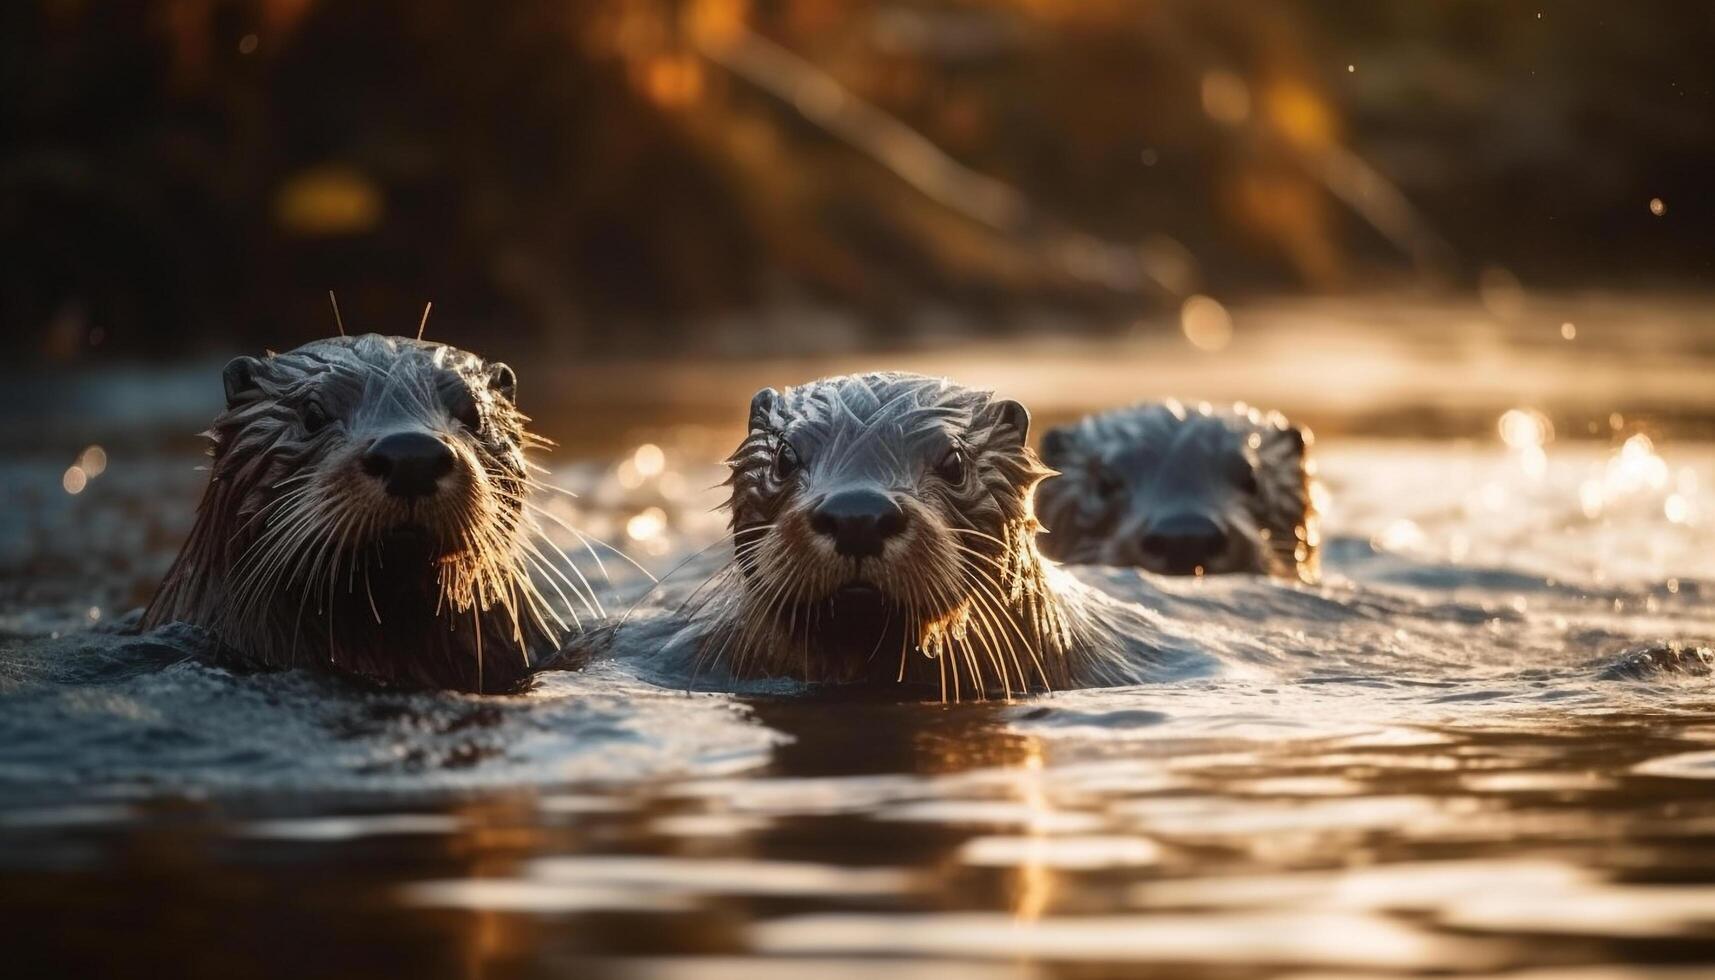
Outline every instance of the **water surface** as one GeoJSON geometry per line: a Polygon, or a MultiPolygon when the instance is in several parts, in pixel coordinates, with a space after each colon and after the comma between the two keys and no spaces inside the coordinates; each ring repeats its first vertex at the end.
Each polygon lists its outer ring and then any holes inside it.
{"type": "MultiPolygon", "coordinates": [[[[822,693],[740,697],[659,687],[612,666],[549,677],[523,698],[378,693],[303,672],[237,677],[197,660],[191,634],[127,638],[101,630],[145,599],[186,529],[202,475],[175,442],[107,446],[101,470],[69,494],[67,451],[22,452],[0,467],[8,507],[0,563],[0,903],[13,964],[33,968],[273,976],[849,976],[879,964],[903,976],[1102,976],[1120,970],[1164,976],[1690,976],[1715,967],[1715,686],[1679,672],[1615,678],[1608,669],[1621,651],[1660,638],[1715,639],[1704,590],[1715,577],[1715,449],[1618,433],[1584,443],[1545,443],[1514,418],[1505,442],[1322,441],[1328,497],[1326,583],[1313,588],[1243,578],[1163,581],[1121,569],[1084,572],[1091,584],[1147,599],[1217,665],[1212,672],[1129,689],[1068,692],[1009,703],[941,705],[822,693]]],[[[581,495],[553,506],[660,572],[720,536],[716,466],[700,445],[561,459],[554,480],[581,495]]],[[[622,610],[647,587],[642,577],[608,560],[607,605],[622,610]]]]}

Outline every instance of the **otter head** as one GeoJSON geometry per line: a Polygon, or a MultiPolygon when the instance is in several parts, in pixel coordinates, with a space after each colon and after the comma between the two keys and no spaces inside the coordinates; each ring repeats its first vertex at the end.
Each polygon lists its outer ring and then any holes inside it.
{"type": "Polygon", "coordinates": [[[711,637],[712,651],[736,671],[832,682],[876,681],[939,684],[948,696],[1027,688],[1044,673],[1035,662],[1052,654],[1041,635],[1057,628],[1039,608],[1044,597],[1031,500],[1035,485],[1046,473],[1026,443],[1030,418],[1022,405],[938,379],[893,372],[830,378],[784,390],[764,389],[751,402],[748,436],[730,459],[730,506],[738,584],[733,628],[711,637]]]}
{"type": "Polygon", "coordinates": [[[210,483],[189,541],[148,612],[147,625],[178,618],[206,626],[246,655],[271,663],[322,662],[385,682],[491,690],[518,676],[534,642],[554,637],[557,620],[531,584],[526,493],[531,481],[524,451],[535,444],[514,404],[516,380],[510,368],[448,346],[403,338],[367,335],[320,340],[284,354],[235,358],[223,371],[227,408],[214,421],[210,483]],[[482,680],[485,644],[489,684],[482,680]]]}
{"type": "Polygon", "coordinates": [[[1232,412],[1201,407],[1193,412],[1172,401],[1105,412],[1045,434],[1042,458],[1061,474],[1042,485],[1038,505],[1048,530],[1042,545],[1048,554],[1067,562],[1138,566],[1162,574],[1266,573],[1312,581],[1317,577],[1318,520],[1311,498],[1312,470],[1306,454],[1311,435],[1276,413],[1263,414],[1239,405],[1232,412]]]}

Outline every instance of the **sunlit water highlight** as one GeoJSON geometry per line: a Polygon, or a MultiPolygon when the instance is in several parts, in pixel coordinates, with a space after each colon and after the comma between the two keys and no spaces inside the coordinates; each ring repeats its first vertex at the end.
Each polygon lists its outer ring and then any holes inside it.
{"type": "MultiPolygon", "coordinates": [[[[182,629],[137,639],[100,631],[144,599],[185,529],[200,477],[181,459],[106,449],[72,494],[63,458],[17,459],[0,472],[9,501],[0,615],[0,907],[26,958],[96,967],[171,959],[185,949],[230,974],[325,975],[368,963],[372,973],[790,977],[855,974],[874,956],[905,976],[1006,976],[1153,969],[1165,976],[1569,975],[1627,961],[1642,968],[1587,976],[1674,976],[1715,960],[1715,689],[1708,678],[1677,673],[1605,676],[1620,651],[1658,639],[1715,639],[1704,583],[1715,580],[1715,451],[1620,434],[1612,444],[1556,442],[1544,420],[1525,411],[1497,421],[1497,439],[1469,444],[1322,444],[1328,498],[1326,583],[1313,589],[1252,579],[1159,580],[1121,569],[1082,572],[1090,584],[1150,602],[1217,665],[1212,672],[1131,689],[1070,692],[1007,704],[904,704],[827,696],[741,697],[659,688],[615,665],[548,677],[525,698],[385,694],[302,673],[237,677],[196,660],[198,638],[182,629]]],[[[603,462],[565,464],[556,480],[581,495],[552,502],[562,515],[664,570],[721,534],[716,471],[652,444],[603,462]]],[[[609,608],[625,609],[646,583],[610,561],[609,608]]]]}

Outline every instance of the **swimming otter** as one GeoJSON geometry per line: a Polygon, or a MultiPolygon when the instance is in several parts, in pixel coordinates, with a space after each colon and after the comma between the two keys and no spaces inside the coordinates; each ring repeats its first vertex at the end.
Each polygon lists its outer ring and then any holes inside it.
{"type": "Polygon", "coordinates": [[[1190,412],[1175,400],[1100,413],[1045,433],[1042,454],[1045,462],[1061,474],[1043,483],[1037,505],[1048,531],[1043,540],[1044,552],[1064,562],[1136,566],[1164,574],[1264,573],[1313,583],[1318,578],[1319,518],[1312,498],[1313,465],[1307,458],[1312,435],[1279,415],[1237,405],[1231,410],[1201,406],[1190,412]]]}
{"type": "Polygon", "coordinates": [[[235,358],[223,371],[227,408],[213,423],[210,476],[192,531],[143,617],[144,629],[179,620],[203,627],[252,662],[273,667],[325,665],[384,684],[487,692],[515,690],[526,682],[532,662],[553,650],[567,626],[533,582],[532,572],[564,585],[593,607],[593,597],[573,584],[531,537],[540,534],[525,496],[534,483],[525,452],[547,444],[528,432],[514,401],[517,382],[511,368],[444,345],[405,338],[367,335],[322,339],[284,354],[235,358]]]}
{"type": "Polygon", "coordinates": [[[747,436],[728,460],[733,557],[653,634],[646,623],[618,626],[619,645],[633,651],[659,649],[670,662],[689,663],[692,677],[724,671],[734,679],[785,678],[811,683],[884,685],[932,689],[948,700],[1128,681],[1146,660],[1132,655],[1157,630],[1148,613],[1095,593],[1046,561],[1037,552],[1032,490],[1048,472],[1026,444],[1030,416],[1021,404],[939,379],[896,372],[836,377],[754,395],[747,436]]]}

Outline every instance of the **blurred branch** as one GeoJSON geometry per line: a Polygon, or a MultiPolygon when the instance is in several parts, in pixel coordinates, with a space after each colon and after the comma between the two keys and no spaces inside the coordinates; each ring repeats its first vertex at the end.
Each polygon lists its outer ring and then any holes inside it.
{"type": "Polygon", "coordinates": [[[781,46],[741,26],[719,33],[705,32],[699,39],[700,52],[721,66],[794,107],[808,119],[893,172],[899,178],[938,203],[1005,235],[1025,232],[1031,208],[1017,189],[962,165],[909,126],[857,96],[824,71],[781,46]]]}
{"type": "Polygon", "coordinates": [[[1017,188],[965,166],[899,119],[861,98],[827,72],[794,53],[743,26],[732,23],[717,31],[695,32],[698,50],[708,59],[799,111],[804,117],[887,170],[937,204],[1014,242],[1025,241],[1043,260],[1076,279],[1096,282],[1119,293],[1159,291],[1178,296],[1183,290],[1183,278],[1155,270],[1139,248],[1059,226],[1017,188]]]}
{"type": "Polygon", "coordinates": [[[1410,259],[1419,275],[1426,276],[1446,272],[1453,264],[1455,251],[1428,223],[1400,190],[1354,151],[1335,143],[1308,157],[1306,165],[1332,195],[1341,201],[1410,259]]]}

